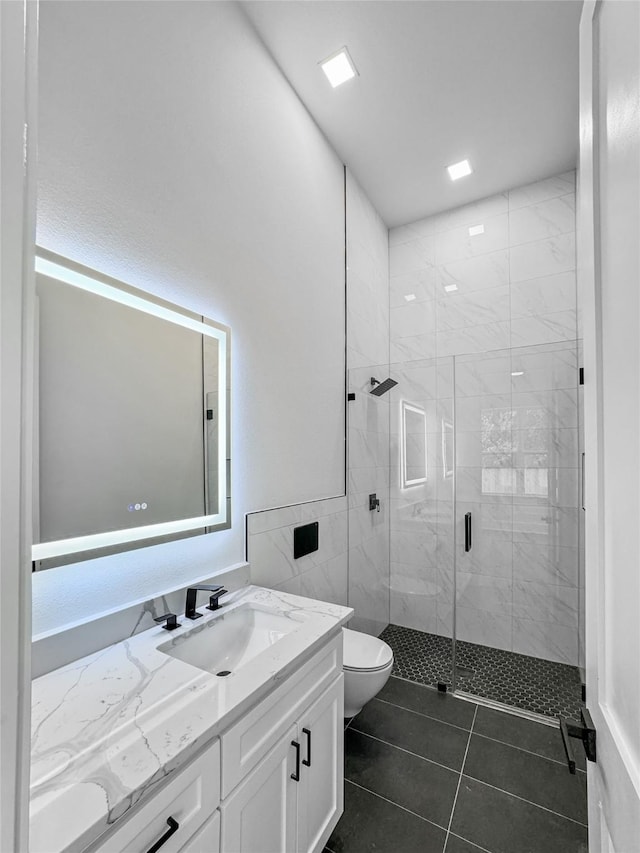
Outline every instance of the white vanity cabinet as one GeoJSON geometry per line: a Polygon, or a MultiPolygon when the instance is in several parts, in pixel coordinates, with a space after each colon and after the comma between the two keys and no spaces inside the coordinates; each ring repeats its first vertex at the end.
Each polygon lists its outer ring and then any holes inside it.
{"type": "Polygon", "coordinates": [[[316,853],[322,849],[343,810],[343,702],[342,639],[339,633],[281,685],[221,736],[222,773],[221,834],[221,853],[316,853]]]}
{"type": "Polygon", "coordinates": [[[155,849],[159,853],[218,853],[220,814],[217,810],[220,800],[220,743],[216,740],[174,776],[147,801],[116,825],[113,830],[87,849],[86,853],[147,853],[155,849]]]}
{"type": "Polygon", "coordinates": [[[224,853],[317,853],[322,850],[343,809],[343,676],[339,675],[284,733],[270,751],[221,805],[222,835],[221,848],[224,853]]]}
{"type": "Polygon", "coordinates": [[[342,636],[338,633],[221,733],[220,737],[174,775],[149,798],[116,823],[115,827],[87,849],[83,853],[320,853],[343,811],[343,711],[342,636]]]}

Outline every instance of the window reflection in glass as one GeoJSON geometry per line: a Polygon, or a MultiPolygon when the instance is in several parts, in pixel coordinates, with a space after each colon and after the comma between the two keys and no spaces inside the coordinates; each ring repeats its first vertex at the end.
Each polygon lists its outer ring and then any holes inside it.
{"type": "Polygon", "coordinates": [[[483,409],[481,413],[482,493],[492,495],[515,495],[545,498],[549,496],[550,464],[550,446],[551,434],[548,409],[541,407],[528,407],[516,408],[499,407],[483,409]]]}

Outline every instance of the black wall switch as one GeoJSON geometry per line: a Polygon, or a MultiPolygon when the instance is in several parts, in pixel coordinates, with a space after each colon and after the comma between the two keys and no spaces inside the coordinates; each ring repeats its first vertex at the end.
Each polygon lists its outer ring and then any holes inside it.
{"type": "Polygon", "coordinates": [[[295,528],[294,529],[294,559],[297,559],[305,555],[318,550],[318,542],[319,522],[315,522],[295,528]]]}

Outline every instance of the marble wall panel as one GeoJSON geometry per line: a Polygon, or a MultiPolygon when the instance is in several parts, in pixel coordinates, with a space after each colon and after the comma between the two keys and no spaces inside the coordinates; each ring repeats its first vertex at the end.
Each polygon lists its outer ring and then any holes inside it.
{"type": "Polygon", "coordinates": [[[565,626],[546,621],[537,621],[513,617],[513,651],[518,653],[568,664],[576,665],[578,658],[578,632],[575,626],[565,626]]]}
{"type": "Polygon", "coordinates": [[[524,281],[558,274],[575,269],[576,265],[575,254],[575,232],[520,245],[510,249],[509,254],[510,274],[512,282],[524,281]]]}
{"type": "Polygon", "coordinates": [[[571,193],[575,193],[575,181],[576,175],[575,171],[570,171],[560,175],[551,177],[532,184],[510,190],[508,194],[508,206],[510,212],[533,204],[538,204],[548,199],[564,196],[571,193]]]}
{"type": "MultiPolygon", "coordinates": [[[[437,631],[450,636],[453,613],[453,477],[446,476],[442,445],[443,424],[454,424],[453,384],[455,355],[456,491],[456,555],[461,582],[458,586],[458,636],[462,639],[533,653],[555,660],[572,660],[580,613],[578,565],[578,499],[579,449],[576,339],[579,319],[575,266],[575,172],[569,172],[392,230],[389,235],[392,315],[390,330],[394,376],[400,383],[395,395],[422,404],[436,423],[429,427],[429,444],[439,444],[433,474],[419,495],[408,496],[399,486],[400,445],[397,419],[391,407],[391,578],[410,567],[427,578],[434,552],[423,552],[425,534],[435,545],[436,588],[435,619],[437,631]],[[474,546],[469,553],[464,552],[463,519],[466,510],[474,515],[474,546]],[[435,364],[435,386],[426,369],[435,364]],[[545,625],[551,625],[547,647],[544,643],[545,625]],[[410,308],[416,300],[429,306],[410,308]]],[[[418,627],[413,599],[392,592],[392,616],[418,627]]],[[[434,611],[424,607],[425,624],[433,625],[434,611]]]]}
{"type": "MultiPolygon", "coordinates": [[[[304,515],[299,512],[299,520],[276,527],[262,519],[258,523],[269,527],[258,532],[252,532],[253,516],[275,513],[281,522],[286,516],[285,510],[295,511],[297,506],[248,515],[247,557],[251,567],[252,582],[264,586],[278,588],[281,584],[346,554],[348,550],[347,498],[341,498],[339,507],[330,499],[334,512],[324,515],[324,500],[297,505],[304,508],[304,515]],[[319,521],[318,550],[297,559],[293,555],[293,528],[315,520],[319,521]]],[[[338,579],[335,587],[340,588],[342,581],[338,579]]]]}
{"type": "Polygon", "coordinates": [[[576,212],[575,203],[575,194],[572,190],[570,193],[510,210],[509,215],[509,243],[511,247],[548,238],[575,231],[576,212]]]}

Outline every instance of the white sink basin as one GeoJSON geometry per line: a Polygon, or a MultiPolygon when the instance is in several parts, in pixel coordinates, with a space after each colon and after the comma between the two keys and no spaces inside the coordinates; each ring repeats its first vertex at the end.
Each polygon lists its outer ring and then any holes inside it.
{"type": "Polygon", "coordinates": [[[188,633],[180,635],[157,647],[159,651],[216,675],[227,675],[235,671],[300,626],[304,619],[300,613],[298,620],[254,603],[247,603],[196,627],[188,633]]]}

